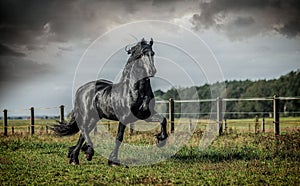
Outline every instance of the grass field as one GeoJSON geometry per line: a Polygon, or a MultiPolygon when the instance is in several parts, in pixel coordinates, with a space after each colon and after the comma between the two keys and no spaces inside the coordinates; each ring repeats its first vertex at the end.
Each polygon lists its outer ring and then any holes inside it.
{"type": "MultiPolygon", "coordinates": [[[[182,149],[165,161],[152,165],[145,166],[115,167],[109,167],[107,164],[107,159],[101,156],[97,150],[92,162],[86,161],[83,154],[80,155],[80,165],[76,166],[68,164],[68,160],[66,156],[68,147],[73,145],[77,142],[78,135],[68,137],[60,138],[53,135],[37,134],[32,136],[18,133],[7,137],[1,136],[0,141],[0,153],[1,185],[38,185],[42,184],[51,185],[57,184],[68,185],[75,185],[79,184],[88,185],[131,185],[135,184],[140,185],[146,184],[155,185],[174,185],[178,184],[193,185],[267,185],[300,185],[300,129],[294,124],[285,132],[280,136],[276,138],[272,132],[255,134],[246,132],[241,130],[237,127],[229,126],[230,130],[225,134],[216,138],[212,144],[204,151],[200,151],[198,147],[203,131],[201,125],[197,127],[192,137],[182,149]]],[[[127,130],[123,141],[130,144],[143,145],[145,146],[155,144],[155,140],[153,136],[157,129],[147,132],[138,132],[130,136],[127,130]]],[[[126,153],[126,148],[122,145],[120,155],[126,153]]],[[[113,127],[110,132],[115,135],[115,127],[113,127]]]]}

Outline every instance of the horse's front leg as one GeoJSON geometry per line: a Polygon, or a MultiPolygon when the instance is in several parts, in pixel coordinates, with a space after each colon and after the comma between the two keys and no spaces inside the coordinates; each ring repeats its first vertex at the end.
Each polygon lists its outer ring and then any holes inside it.
{"type": "Polygon", "coordinates": [[[149,118],[144,121],[151,122],[159,122],[161,126],[161,132],[155,135],[157,139],[157,146],[159,147],[163,147],[166,143],[168,137],[167,130],[167,121],[165,117],[160,114],[156,113],[154,114],[149,118]]]}
{"type": "Polygon", "coordinates": [[[119,148],[123,140],[125,130],[126,126],[126,125],[122,124],[124,123],[119,122],[118,131],[116,138],[115,144],[115,148],[114,149],[110,155],[109,157],[108,164],[111,166],[116,166],[120,165],[120,161],[118,159],[118,154],[119,148]]]}

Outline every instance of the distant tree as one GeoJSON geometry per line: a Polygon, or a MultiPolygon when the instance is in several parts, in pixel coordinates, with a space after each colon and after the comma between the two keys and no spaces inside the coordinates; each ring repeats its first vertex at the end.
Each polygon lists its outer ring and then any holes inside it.
{"type": "MultiPolygon", "coordinates": [[[[270,98],[275,95],[283,97],[290,97],[300,96],[300,71],[298,70],[296,71],[292,71],[285,75],[284,75],[277,79],[267,80],[262,80],[254,81],[248,80],[240,81],[242,80],[225,81],[226,89],[226,97],[231,98],[242,98],[263,97],[270,98]]],[[[172,88],[166,92],[160,91],[162,90],[155,91],[155,95],[160,98],[166,100],[170,98],[174,98],[175,100],[182,99],[211,99],[216,91],[220,91],[219,87],[222,85],[218,82],[211,85],[207,84],[200,86],[196,87],[180,88],[172,88]],[[198,94],[195,94],[195,89],[198,94]]],[[[235,112],[263,112],[265,113],[272,112],[272,101],[242,101],[238,102],[226,102],[226,111],[235,112]]],[[[299,111],[300,105],[300,100],[293,100],[289,101],[280,101],[280,112],[286,112],[286,115],[289,115],[289,111],[299,111]]],[[[186,111],[194,112],[195,105],[189,104],[175,104],[175,112],[180,112],[182,108],[186,111]]],[[[200,104],[201,113],[205,113],[202,115],[208,115],[210,112],[212,104],[209,102],[200,104]]],[[[228,114],[227,117],[233,118],[240,117],[250,117],[250,114],[228,114]]]]}
{"type": "Polygon", "coordinates": [[[161,97],[166,93],[164,92],[163,91],[159,89],[159,90],[154,91],[155,98],[156,97],[162,98],[161,97]]]}

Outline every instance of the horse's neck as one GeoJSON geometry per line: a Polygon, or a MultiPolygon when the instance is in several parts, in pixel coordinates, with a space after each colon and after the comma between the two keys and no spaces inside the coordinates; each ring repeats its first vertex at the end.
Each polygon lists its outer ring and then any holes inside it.
{"type": "Polygon", "coordinates": [[[152,91],[150,81],[150,79],[143,79],[136,82],[135,82],[129,78],[128,79],[124,79],[124,81],[119,82],[118,85],[124,91],[124,95],[125,94],[135,99],[139,98],[144,97],[146,96],[148,91],[152,91]]]}
{"type": "Polygon", "coordinates": [[[118,83],[121,87],[122,85],[123,90],[129,94],[134,97],[144,97],[147,93],[148,91],[152,91],[150,81],[150,79],[143,79],[136,81],[137,80],[133,77],[131,77],[130,67],[125,68],[123,72],[119,83],[118,83]]]}
{"type": "Polygon", "coordinates": [[[122,73],[122,76],[121,76],[119,84],[124,83],[125,83],[130,80],[130,70],[126,65],[122,73]]]}

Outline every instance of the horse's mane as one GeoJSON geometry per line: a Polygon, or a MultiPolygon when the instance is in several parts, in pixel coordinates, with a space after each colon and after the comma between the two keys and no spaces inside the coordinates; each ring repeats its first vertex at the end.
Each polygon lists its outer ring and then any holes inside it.
{"type": "Polygon", "coordinates": [[[142,54],[144,50],[152,50],[152,47],[148,44],[147,44],[146,40],[142,39],[142,40],[128,50],[127,53],[131,55],[130,56],[126,64],[122,73],[121,82],[126,80],[128,77],[128,76],[130,73],[131,67],[132,63],[130,63],[138,59],[142,54]]]}

